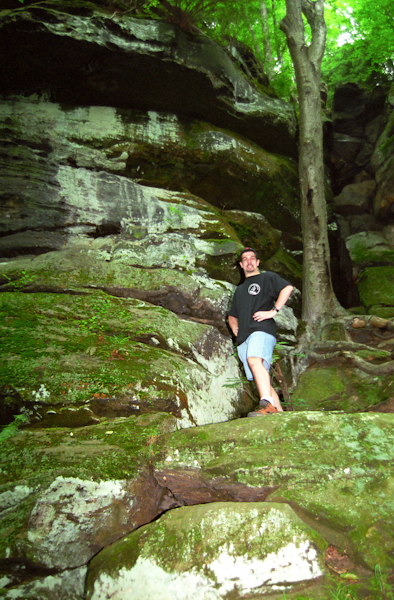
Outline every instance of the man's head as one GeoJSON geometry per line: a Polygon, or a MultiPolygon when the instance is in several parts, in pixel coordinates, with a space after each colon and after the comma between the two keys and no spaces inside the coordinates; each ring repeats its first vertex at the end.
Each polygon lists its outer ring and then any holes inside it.
{"type": "Polygon", "coordinates": [[[259,273],[258,265],[259,267],[260,262],[254,249],[249,247],[247,247],[241,252],[239,264],[244,271],[245,277],[250,277],[259,273]]]}

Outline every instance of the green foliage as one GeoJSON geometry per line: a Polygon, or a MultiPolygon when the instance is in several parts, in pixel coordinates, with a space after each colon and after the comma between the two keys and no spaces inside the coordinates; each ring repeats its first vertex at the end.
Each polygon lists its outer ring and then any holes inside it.
{"type": "MultiPolygon", "coordinates": [[[[367,87],[372,87],[379,83],[386,83],[394,79],[394,37],[392,0],[378,0],[378,3],[372,3],[368,0],[325,0],[325,17],[327,28],[326,50],[322,65],[322,78],[328,85],[331,96],[337,84],[351,81],[367,87]]],[[[246,0],[234,3],[229,0],[174,0],[173,4],[181,9],[205,32],[222,44],[228,46],[240,42],[251,48],[262,65],[262,70],[270,75],[270,89],[281,97],[290,97],[295,90],[293,68],[285,37],[279,29],[280,20],[285,16],[285,0],[278,0],[274,2],[265,1],[268,22],[262,22],[261,0],[246,0]],[[272,63],[268,63],[267,42],[272,50],[272,63]]],[[[308,42],[308,26],[305,34],[308,42]]]]}
{"type": "Polygon", "coordinates": [[[338,83],[355,82],[366,87],[372,87],[379,83],[386,83],[393,80],[394,72],[393,64],[394,54],[393,50],[394,46],[393,10],[391,0],[381,0],[372,4],[369,0],[328,0],[325,12],[325,17],[327,25],[327,36],[326,51],[322,66],[322,77],[329,85],[331,92],[338,83]]]}
{"type": "Polygon", "coordinates": [[[11,288],[16,291],[22,289],[26,286],[34,281],[35,277],[33,274],[27,274],[25,270],[22,270],[19,275],[15,278],[11,278],[5,273],[0,274],[0,278],[4,278],[11,288]]]}
{"type": "Polygon", "coordinates": [[[28,421],[27,417],[23,414],[14,416],[14,421],[5,426],[0,433],[0,443],[9,438],[15,436],[18,431],[19,426],[28,421]]]}

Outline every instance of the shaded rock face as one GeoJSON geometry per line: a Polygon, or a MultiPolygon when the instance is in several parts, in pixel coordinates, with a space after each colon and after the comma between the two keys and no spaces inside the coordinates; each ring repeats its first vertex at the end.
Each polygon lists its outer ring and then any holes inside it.
{"type": "MultiPolygon", "coordinates": [[[[16,58],[12,73],[2,61],[4,91],[9,95],[1,103],[3,169],[0,237],[2,309],[6,316],[4,335],[9,352],[1,369],[2,416],[7,423],[21,410],[35,426],[82,426],[113,418],[166,410],[176,417],[179,428],[238,417],[251,408],[254,397],[241,375],[224,317],[239,274],[235,260],[262,215],[245,213],[242,226],[236,230],[226,215],[211,204],[231,208],[241,204],[277,217],[277,227],[287,221],[295,237],[299,234],[298,188],[293,160],[271,153],[237,133],[217,127],[241,119],[243,136],[257,119],[269,128],[261,136],[273,140],[272,125],[283,142],[295,135],[293,111],[284,103],[265,97],[254,90],[223,51],[207,39],[190,39],[172,25],[97,13],[93,16],[32,8],[3,12],[1,51],[7,50],[6,37],[21,35],[29,47],[29,65],[16,58]],[[159,60],[163,72],[189,70],[187,80],[177,79],[184,93],[171,88],[169,73],[166,85],[174,97],[162,93],[155,67],[147,68],[159,60]],[[189,83],[194,73],[197,88],[203,77],[212,92],[201,89],[205,99],[197,112],[179,101],[186,93],[195,102],[189,83]],[[141,68],[157,87],[152,91],[136,85],[141,68]],[[55,48],[50,60],[40,60],[48,42],[55,48]],[[119,74],[124,60],[128,65],[130,78],[119,74]],[[99,66],[101,83],[87,64],[99,66]],[[36,94],[45,93],[58,102],[51,102],[36,94]],[[78,80],[78,94],[69,80],[78,80]],[[214,124],[191,120],[197,116],[214,124]],[[231,113],[227,121],[217,115],[231,113]],[[272,210],[281,202],[282,212],[272,210]],[[112,85],[102,84],[113,76],[112,85]]],[[[258,233],[269,241],[260,244],[264,260],[275,257],[278,272],[300,282],[299,263],[291,257],[292,248],[266,218],[258,233]]],[[[287,341],[295,342],[296,321],[289,308],[277,319],[287,341]]]]}
{"type": "Polygon", "coordinates": [[[389,94],[378,88],[369,94],[354,84],[345,84],[336,90],[333,109],[333,136],[331,160],[334,196],[334,209],[339,227],[339,249],[340,273],[345,275],[344,280],[333,282],[339,298],[346,307],[354,307],[362,304],[362,312],[390,318],[394,315],[394,298],[386,287],[387,279],[378,275],[389,274],[393,264],[393,242],[391,231],[394,225],[393,204],[392,144],[393,110],[389,94]],[[371,277],[379,287],[370,286],[371,277]],[[367,291],[373,289],[372,295],[367,291]]]}
{"type": "MultiPolygon", "coordinates": [[[[326,546],[347,557],[349,571],[367,582],[377,564],[392,573],[392,436],[390,415],[341,415],[320,413],[284,413],[275,420],[240,419],[254,404],[253,389],[244,381],[224,319],[238,277],[237,256],[246,243],[259,250],[264,268],[274,270],[296,285],[301,283],[299,194],[294,160],[296,127],[293,110],[284,102],[261,95],[241,74],[225,52],[203,36],[188,36],[173,25],[93,11],[90,6],[59,11],[58,5],[3,10],[0,17],[1,155],[0,289],[2,358],[0,369],[2,422],[10,424],[1,439],[0,502],[0,582],[3,598],[48,598],[125,597],[126,586],[137,598],[142,576],[152,596],[191,597],[236,598],[303,592],[322,598],[328,578],[326,546]],[[27,426],[17,434],[13,415],[26,416],[27,426]]],[[[335,125],[348,146],[338,163],[337,208],[350,265],[359,264],[363,275],[357,292],[368,310],[391,301],[390,283],[381,294],[379,276],[391,282],[390,249],[394,238],[390,222],[381,227],[382,207],[390,204],[382,182],[390,162],[383,151],[390,139],[389,128],[376,161],[376,178],[365,163],[386,122],[377,98],[376,106],[356,90],[354,106],[340,108],[359,128],[351,134],[340,116],[335,125]],[[356,187],[342,191],[346,169],[341,161],[357,152],[357,164],[366,168],[345,183],[356,187]],[[384,197],[374,213],[375,193],[384,197]]],[[[324,374],[325,386],[313,408],[367,409],[370,381],[358,381],[343,369],[324,374]]],[[[278,313],[279,339],[288,347],[296,343],[297,320],[290,305],[278,313]]],[[[373,404],[390,394],[390,377],[375,378],[373,404]]],[[[294,400],[305,401],[308,380],[294,400]]]]}
{"type": "MultiPolygon", "coordinates": [[[[283,157],[275,156],[234,134],[197,121],[181,122],[176,115],[165,115],[154,112],[142,113],[98,106],[87,108],[64,109],[59,105],[46,102],[14,100],[2,103],[0,111],[6,137],[3,142],[8,165],[3,196],[5,200],[3,232],[10,233],[15,230],[41,226],[57,230],[46,240],[42,240],[42,249],[50,249],[52,240],[58,250],[62,243],[61,227],[96,221],[96,228],[85,232],[96,237],[119,231],[122,222],[128,215],[124,212],[135,192],[127,183],[128,189],[119,189],[118,176],[146,186],[182,191],[186,190],[221,208],[247,208],[253,212],[263,211],[274,226],[293,234],[300,234],[300,224],[297,173],[293,162],[283,157]],[[101,186],[97,193],[99,203],[107,202],[111,210],[102,206],[86,207],[87,190],[77,188],[101,186]],[[69,215],[66,211],[70,197],[78,204],[69,215]],[[18,210],[24,213],[23,222],[14,219],[18,210]],[[24,177],[19,177],[18,165],[24,166],[24,177]],[[53,206],[57,199],[59,207],[53,206]],[[48,204],[53,207],[49,213],[48,204]]],[[[161,220],[168,228],[191,227],[183,213],[164,215],[161,209],[155,219],[156,224],[161,220]]],[[[12,256],[16,253],[15,240],[2,240],[3,251],[12,256]]],[[[130,233],[142,238],[145,227],[143,222],[130,233]]],[[[140,206],[133,212],[135,222],[142,218],[140,206]]],[[[212,237],[212,232],[202,231],[206,238],[212,237]]]]}

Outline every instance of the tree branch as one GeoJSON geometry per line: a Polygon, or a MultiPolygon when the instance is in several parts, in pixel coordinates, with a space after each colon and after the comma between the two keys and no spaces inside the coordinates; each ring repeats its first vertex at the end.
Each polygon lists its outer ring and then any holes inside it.
{"type": "Polygon", "coordinates": [[[315,352],[312,352],[308,353],[308,358],[309,358],[316,362],[321,363],[325,362],[332,359],[337,358],[343,354],[340,350],[335,352],[328,353],[324,354],[320,354],[315,352]]]}
{"type": "Polygon", "coordinates": [[[309,0],[302,0],[302,11],[306,18],[309,25],[310,25],[312,33],[312,42],[308,49],[308,56],[312,63],[320,65],[324,53],[326,38],[326,26],[324,18],[324,0],[316,0],[312,2],[309,0]]]}

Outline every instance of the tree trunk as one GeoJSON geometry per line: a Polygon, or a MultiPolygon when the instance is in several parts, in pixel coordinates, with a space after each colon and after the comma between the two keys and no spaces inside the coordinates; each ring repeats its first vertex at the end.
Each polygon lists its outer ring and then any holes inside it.
{"type": "Polygon", "coordinates": [[[299,100],[300,127],[299,173],[301,192],[301,205],[303,244],[303,271],[302,318],[308,325],[313,326],[321,322],[326,317],[334,314],[339,306],[332,288],[330,268],[330,256],[328,238],[325,193],[325,177],[324,173],[322,113],[320,95],[320,82],[321,62],[325,48],[326,28],[324,17],[324,0],[286,0],[286,15],[279,26],[286,35],[287,42],[294,66],[299,100]],[[302,12],[311,28],[312,38],[311,43],[307,46],[302,12]]]}
{"type": "Polygon", "coordinates": [[[264,0],[261,0],[260,5],[260,11],[262,26],[263,35],[264,55],[264,60],[267,66],[268,77],[270,81],[272,78],[273,64],[274,64],[271,45],[271,41],[269,27],[268,18],[269,20],[268,10],[264,0]]]}

